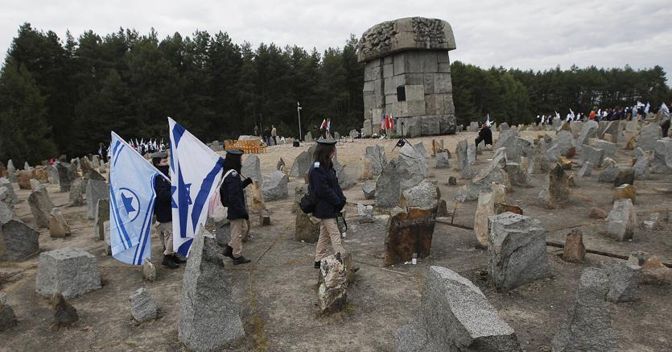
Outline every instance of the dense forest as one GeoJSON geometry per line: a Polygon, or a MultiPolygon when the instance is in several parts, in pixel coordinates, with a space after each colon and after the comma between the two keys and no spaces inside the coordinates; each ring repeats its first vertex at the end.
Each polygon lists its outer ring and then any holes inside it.
{"type": "MultiPolygon", "coordinates": [[[[88,30],[76,39],[69,32],[63,40],[52,31],[44,32],[25,24],[20,27],[7,53],[0,75],[0,160],[14,159],[16,166],[26,160],[33,163],[63,153],[73,156],[96,151],[99,142],[108,142],[110,129],[127,138],[167,138],[166,116],[172,116],[204,141],[221,140],[252,133],[255,125],[265,128],[275,124],[280,135],[297,136],[297,101],[302,105],[301,117],[304,132],[318,124],[326,117],[331,118],[333,128],[342,133],[361,126],[363,118],[363,65],[356,60],[357,39],[352,35],[342,48],[330,48],[322,52],[294,46],[281,47],[263,43],[255,48],[248,43],[237,44],[225,33],[210,34],[201,30],[184,37],[178,33],[161,39],[155,31],[143,35],[134,30],[124,29],[102,36],[88,30]]],[[[538,72],[499,68],[484,69],[456,61],[452,65],[453,92],[458,124],[481,118],[488,112],[496,121],[513,123],[530,122],[539,113],[565,112],[570,108],[577,112],[587,111],[594,106],[605,107],[632,105],[636,100],[649,101],[655,106],[671,98],[663,69],[658,66],[645,70],[584,68],[557,69],[538,72]]]]}

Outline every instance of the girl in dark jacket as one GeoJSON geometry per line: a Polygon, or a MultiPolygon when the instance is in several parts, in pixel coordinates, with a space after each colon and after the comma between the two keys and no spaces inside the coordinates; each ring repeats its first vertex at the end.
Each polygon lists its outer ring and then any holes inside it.
{"type": "Polygon", "coordinates": [[[312,215],[320,220],[320,235],[317,243],[314,267],[319,269],[321,260],[326,257],[329,243],[331,244],[335,253],[346,254],[341,242],[341,235],[337,224],[336,217],[344,207],[346,203],[346,199],[339,185],[336,173],[333,167],[332,160],[336,156],[335,140],[331,138],[326,139],[320,138],[317,142],[316,149],[314,153],[314,163],[309,174],[309,188],[311,193],[315,196],[317,201],[312,215]]]}
{"type": "Polygon", "coordinates": [[[226,155],[223,169],[224,177],[220,190],[220,199],[223,206],[228,207],[227,218],[230,222],[230,241],[225,248],[224,254],[233,259],[233,265],[249,263],[251,261],[242,256],[243,245],[242,244],[243,237],[249,232],[248,224],[249,216],[246,207],[244,193],[244,188],[251,184],[252,180],[249,177],[242,181],[240,173],[242,165],[241,161],[242,151],[238,150],[229,150],[226,155]]]}

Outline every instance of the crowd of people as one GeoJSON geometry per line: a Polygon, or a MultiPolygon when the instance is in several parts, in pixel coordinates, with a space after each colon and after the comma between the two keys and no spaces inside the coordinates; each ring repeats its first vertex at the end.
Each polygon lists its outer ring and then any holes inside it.
{"type": "Polygon", "coordinates": [[[650,112],[654,113],[661,112],[665,115],[669,115],[669,107],[663,102],[658,110],[652,110],[650,103],[644,104],[638,101],[635,105],[626,107],[620,107],[602,109],[594,108],[588,113],[580,112],[576,113],[570,109],[568,113],[563,117],[557,112],[550,114],[537,115],[535,121],[535,125],[552,125],[554,120],[567,121],[581,121],[592,120],[599,121],[628,120],[643,118],[650,112]]]}

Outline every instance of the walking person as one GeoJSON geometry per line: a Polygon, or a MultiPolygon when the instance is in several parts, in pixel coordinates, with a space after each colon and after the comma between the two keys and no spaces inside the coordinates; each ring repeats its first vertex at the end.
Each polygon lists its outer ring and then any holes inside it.
{"type": "MultiPolygon", "coordinates": [[[[177,257],[173,249],[172,226],[172,215],[171,182],[162,177],[156,177],[154,180],[154,190],[156,194],[154,213],[156,217],[158,234],[163,247],[163,258],[162,265],[170,269],[175,269],[179,267],[179,263],[185,262],[177,257]]],[[[169,157],[167,152],[162,151],[151,154],[152,162],[155,167],[167,177],[169,177],[169,157]]]]}
{"type": "Polygon", "coordinates": [[[252,179],[248,178],[242,181],[240,173],[242,165],[241,158],[243,152],[239,150],[229,150],[226,154],[223,171],[224,175],[220,190],[220,199],[223,206],[228,207],[227,214],[227,218],[230,222],[230,240],[224,251],[224,255],[232,258],[234,266],[251,262],[242,255],[243,246],[242,242],[249,232],[249,227],[248,222],[249,218],[243,189],[252,183],[252,179]]]}
{"type": "Polygon", "coordinates": [[[277,145],[277,130],[275,126],[273,125],[272,124],[271,135],[271,136],[273,140],[273,145],[277,145]]]}
{"type": "Polygon", "coordinates": [[[337,224],[337,217],[346,204],[346,199],[339,185],[338,181],[332,160],[336,155],[336,141],[332,138],[318,138],[317,145],[314,154],[314,163],[312,168],[309,173],[309,190],[314,196],[316,200],[313,216],[320,219],[320,233],[316,248],[314,267],[320,269],[320,263],[323,258],[327,256],[328,248],[330,243],[334,253],[346,254],[341,242],[341,234],[337,224]]]}

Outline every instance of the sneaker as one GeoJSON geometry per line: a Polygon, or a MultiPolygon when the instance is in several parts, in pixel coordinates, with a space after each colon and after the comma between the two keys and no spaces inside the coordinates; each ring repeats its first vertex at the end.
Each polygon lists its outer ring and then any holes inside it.
{"type": "Polygon", "coordinates": [[[233,258],[233,264],[236,265],[249,263],[252,261],[242,256],[239,257],[235,258],[233,258]]]}
{"type": "Polygon", "coordinates": [[[232,247],[231,247],[227,244],[224,249],[223,255],[230,258],[234,259],[232,252],[233,251],[232,247]]]}
{"type": "Polygon", "coordinates": [[[314,264],[314,268],[316,269],[320,269],[321,265],[321,261],[315,261],[314,264]]]}
{"type": "Polygon", "coordinates": [[[173,257],[171,256],[164,255],[162,263],[162,265],[170,269],[175,269],[179,268],[179,264],[178,263],[174,261],[173,257]]]}

